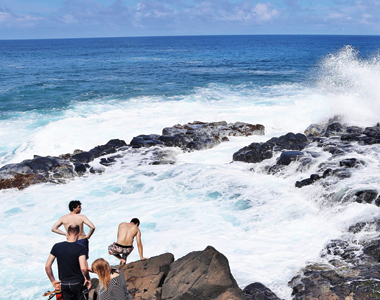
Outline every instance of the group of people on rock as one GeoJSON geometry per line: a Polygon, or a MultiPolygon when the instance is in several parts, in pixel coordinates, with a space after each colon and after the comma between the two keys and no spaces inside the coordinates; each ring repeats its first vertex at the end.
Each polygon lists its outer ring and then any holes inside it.
{"type": "MultiPolygon", "coordinates": [[[[77,200],[73,200],[69,204],[70,213],[61,217],[52,227],[53,232],[66,236],[67,241],[56,243],[52,248],[45,266],[46,273],[56,291],[60,290],[64,300],[87,300],[88,294],[91,284],[89,272],[97,273],[99,280],[99,289],[97,293],[99,300],[133,300],[127,289],[126,283],[122,273],[116,267],[111,267],[107,261],[102,258],[97,258],[89,268],[87,261],[89,257],[89,240],[95,230],[95,226],[86,216],[81,214],[81,202],[77,200]],[[55,259],[57,259],[59,280],[55,279],[52,268],[55,259]],[[83,229],[85,223],[90,229],[87,236],[83,229]],[[59,229],[63,225],[67,232],[65,232],[59,229]]],[[[124,265],[133,248],[134,237],[136,240],[141,261],[148,258],[143,257],[143,248],[141,240],[141,233],[139,228],[140,222],[137,218],[133,218],[130,222],[124,222],[119,224],[117,237],[117,241],[108,246],[108,250],[109,254],[114,256],[120,260],[120,264],[124,265]]]]}

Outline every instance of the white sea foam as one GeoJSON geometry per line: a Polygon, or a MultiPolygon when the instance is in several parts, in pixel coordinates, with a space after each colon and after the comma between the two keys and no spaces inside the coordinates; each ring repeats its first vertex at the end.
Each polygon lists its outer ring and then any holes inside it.
{"type": "MultiPolygon", "coordinates": [[[[289,131],[302,132],[310,123],[317,123],[342,111],[349,122],[364,126],[373,125],[376,120],[371,108],[377,98],[377,82],[362,80],[359,74],[368,74],[367,78],[377,78],[378,62],[364,62],[356,57],[339,53],[326,59],[325,66],[332,73],[324,72],[334,80],[320,80],[320,87],[313,88],[296,85],[269,86],[260,89],[243,86],[211,85],[206,88],[199,88],[189,95],[169,98],[161,96],[131,99],[76,103],[61,114],[49,115],[27,113],[20,117],[0,122],[2,146],[1,163],[19,162],[35,155],[58,155],[78,149],[88,150],[113,138],[120,138],[128,142],[138,134],[160,133],[163,127],[195,121],[239,121],[265,124],[267,135],[263,137],[235,138],[208,151],[176,154],[177,165],[139,165],[137,156],[127,156],[102,174],[79,178],[65,185],[42,184],[22,190],[2,190],[0,216],[0,284],[2,288],[1,299],[36,299],[51,286],[44,272],[44,265],[52,245],[63,238],[50,232],[51,224],[67,211],[67,203],[74,198],[83,202],[83,212],[98,226],[90,244],[90,262],[102,256],[114,264],[116,260],[107,254],[107,245],[115,240],[118,223],[134,217],[140,217],[145,256],[154,256],[169,251],[178,258],[193,250],[203,250],[208,244],[225,254],[229,260],[233,274],[241,287],[256,281],[263,282],[283,299],[291,299],[291,290],[286,284],[306,262],[318,260],[321,249],[330,239],[337,238],[351,225],[359,221],[369,221],[379,217],[378,207],[348,202],[327,202],[323,190],[315,185],[296,190],[293,183],[317,171],[318,161],[305,173],[295,173],[296,164],[290,165],[284,175],[273,176],[262,173],[264,166],[275,162],[276,157],[257,166],[251,172],[252,164],[230,163],[234,152],[254,141],[260,142],[289,131]],[[329,84],[347,71],[351,72],[349,80],[343,80],[343,86],[357,79],[355,90],[330,88],[329,84]],[[348,106],[347,99],[353,99],[348,106]]],[[[366,168],[357,170],[353,177],[331,186],[331,192],[345,193],[369,185],[378,187],[379,147],[372,146],[357,155],[368,163],[366,168]]],[[[130,257],[130,261],[138,260],[138,255],[136,250],[130,257]]],[[[328,154],[324,153],[318,160],[327,158],[328,154]]]]}

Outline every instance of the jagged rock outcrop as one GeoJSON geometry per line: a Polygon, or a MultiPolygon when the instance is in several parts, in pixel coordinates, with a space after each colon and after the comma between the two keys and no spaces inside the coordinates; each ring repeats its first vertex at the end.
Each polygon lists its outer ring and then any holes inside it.
{"type": "MultiPolygon", "coordinates": [[[[134,300],[245,300],[278,300],[279,298],[265,286],[259,283],[252,284],[244,289],[244,293],[238,286],[230,271],[229,264],[227,258],[210,245],[202,251],[198,251],[192,252],[181,258],[175,261],[173,255],[169,253],[163,254],[146,260],[129,263],[123,266],[119,266],[120,271],[122,272],[126,281],[127,287],[134,300]]],[[[92,286],[89,293],[90,300],[97,299],[96,290],[98,287],[98,279],[92,279],[92,286]]]]}
{"type": "MultiPolygon", "coordinates": [[[[293,291],[293,300],[315,299],[358,300],[371,300],[380,299],[380,275],[379,271],[380,247],[380,240],[376,239],[372,241],[364,241],[354,244],[344,240],[334,240],[329,243],[322,252],[321,256],[327,258],[329,262],[323,263],[314,263],[307,266],[301,270],[300,274],[292,279],[289,284],[293,291]]],[[[350,230],[357,233],[364,229],[368,224],[358,224],[349,228],[350,230]]]]}
{"type": "Polygon", "coordinates": [[[164,128],[161,135],[152,134],[148,135],[140,135],[133,138],[130,144],[135,148],[142,147],[147,147],[161,145],[169,147],[178,147],[185,151],[202,150],[209,149],[219,144],[223,141],[227,141],[229,136],[237,136],[264,135],[265,127],[259,124],[255,125],[241,122],[232,123],[228,124],[226,121],[208,123],[196,121],[195,122],[182,125],[178,124],[171,127],[164,128]]]}
{"type": "Polygon", "coordinates": [[[309,142],[305,135],[299,133],[295,134],[290,132],[285,135],[278,137],[271,138],[271,139],[264,143],[252,143],[233,154],[233,161],[240,161],[248,163],[257,163],[262,161],[273,157],[274,151],[291,150],[300,151],[304,149],[308,144],[309,142]]]}
{"type": "Polygon", "coordinates": [[[169,164],[174,164],[175,162],[171,156],[162,148],[169,147],[179,147],[184,151],[205,150],[213,147],[224,141],[228,141],[228,136],[238,136],[263,135],[265,130],[264,126],[259,124],[255,125],[239,122],[227,124],[225,121],[208,123],[196,121],[196,122],[164,128],[161,135],[154,134],[148,135],[140,135],[133,138],[129,146],[125,141],[118,139],[113,139],[104,145],[97,146],[88,151],[76,150],[72,153],[63,154],[58,157],[43,157],[35,155],[33,159],[27,160],[17,164],[11,164],[3,166],[0,170],[0,189],[16,188],[22,189],[31,185],[45,182],[60,183],[64,183],[69,179],[90,173],[95,174],[101,174],[106,171],[106,168],[116,163],[118,159],[130,155],[135,155],[137,151],[142,157],[142,161],[150,160],[150,164],[154,165],[169,164]]]}
{"type": "Polygon", "coordinates": [[[217,251],[213,247],[209,246],[203,251],[198,251],[192,252],[171,264],[169,272],[162,286],[162,300],[194,300],[229,299],[233,300],[244,299],[243,295],[231,273],[227,259],[224,255],[217,251]]]}
{"type": "Polygon", "coordinates": [[[174,257],[171,253],[167,253],[143,261],[133,262],[125,265],[120,268],[120,270],[123,274],[127,284],[127,287],[133,298],[133,299],[138,300],[148,299],[153,300],[157,300],[161,299],[162,285],[169,271],[171,263],[174,261],[174,257]]]}

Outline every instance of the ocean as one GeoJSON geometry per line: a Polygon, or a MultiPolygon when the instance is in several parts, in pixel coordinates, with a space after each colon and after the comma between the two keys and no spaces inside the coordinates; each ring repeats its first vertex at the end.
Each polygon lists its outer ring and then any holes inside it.
{"type": "MultiPolygon", "coordinates": [[[[26,40],[0,40],[0,167],[39,155],[44,156],[71,153],[76,149],[87,150],[116,138],[129,142],[138,134],[160,134],[164,127],[196,121],[211,122],[215,121],[242,122],[265,125],[265,136],[235,137],[209,150],[184,153],[178,149],[170,149],[177,162],[173,165],[157,165],[141,164],[138,156],[125,157],[102,174],[79,177],[65,184],[40,184],[23,189],[0,190],[0,273],[1,299],[40,299],[44,291],[52,288],[44,267],[52,245],[65,238],[51,232],[51,227],[58,218],[68,212],[68,203],[75,198],[82,202],[82,211],[97,227],[90,241],[90,263],[101,256],[114,265],[118,261],[107,253],[107,246],[116,240],[117,225],[134,217],[140,218],[144,256],[151,257],[170,251],[177,259],[192,251],[202,250],[210,244],[228,258],[232,273],[241,288],[253,282],[261,282],[283,299],[292,299],[288,282],[306,263],[320,260],[321,249],[332,239],[341,237],[350,226],[360,221],[370,221],[380,217],[378,207],[339,200],[328,200],[318,184],[299,189],[294,186],[295,181],[307,177],[290,166],[283,175],[268,175],[264,170],[268,162],[253,164],[232,161],[232,154],[253,142],[262,142],[288,132],[301,133],[312,123],[322,124],[335,115],[341,115],[348,125],[373,126],[380,121],[380,36],[342,36],[254,35],[250,36],[207,36],[26,40]]],[[[335,186],[337,194],[360,187],[379,188],[380,145],[373,145],[361,154],[363,159],[371,162],[369,167],[335,186]]],[[[129,257],[129,261],[139,260],[136,249],[129,257]]],[[[324,153],[321,159],[327,159],[329,154],[324,153]]]]}

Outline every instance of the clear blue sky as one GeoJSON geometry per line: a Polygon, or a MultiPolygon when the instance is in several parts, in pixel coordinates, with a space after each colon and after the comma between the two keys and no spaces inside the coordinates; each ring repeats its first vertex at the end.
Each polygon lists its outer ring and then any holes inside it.
{"type": "Polygon", "coordinates": [[[0,39],[72,38],[91,37],[159,36],[176,35],[213,35],[236,34],[319,34],[376,35],[380,34],[380,0],[342,0],[336,1],[316,0],[168,0],[10,0],[0,0],[0,39]]]}

